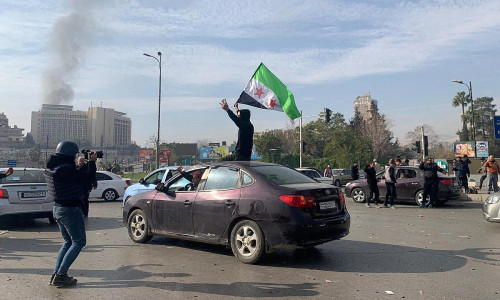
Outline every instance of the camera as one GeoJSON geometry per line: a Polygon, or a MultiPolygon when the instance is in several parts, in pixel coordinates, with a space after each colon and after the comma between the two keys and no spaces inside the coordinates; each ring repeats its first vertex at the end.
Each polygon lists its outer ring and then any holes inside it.
{"type": "Polygon", "coordinates": [[[88,153],[92,154],[95,153],[97,154],[97,158],[103,158],[103,152],[101,151],[95,151],[95,152],[88,149],[82,149],[81,152],[86,157],[88,157],[88,153]]]}

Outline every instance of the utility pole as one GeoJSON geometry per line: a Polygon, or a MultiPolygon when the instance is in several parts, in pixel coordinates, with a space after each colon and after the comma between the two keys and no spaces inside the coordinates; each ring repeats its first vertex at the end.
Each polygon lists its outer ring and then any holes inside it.
{"type": "Polygon", "coordinates": [[[421,135],[422,133],[421,137],[422,153],[422,162],[425,162],[425,154],[424,137],[424,127],[422,124],[421,129],[421,135]]]}

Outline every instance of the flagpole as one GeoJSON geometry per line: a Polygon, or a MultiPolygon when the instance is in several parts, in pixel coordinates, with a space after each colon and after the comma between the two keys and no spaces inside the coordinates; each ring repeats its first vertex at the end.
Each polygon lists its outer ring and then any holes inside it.
{"type": "Polygon", "coordinates": [[[299,136],[300,144],[299,161],[299,167],[302,168],[302,155],[303,151],[302,134],[302,120],[303,122],[302,115],[302,109],[300,112],[300,127],[299,132],[300,138],[299,136]]]}

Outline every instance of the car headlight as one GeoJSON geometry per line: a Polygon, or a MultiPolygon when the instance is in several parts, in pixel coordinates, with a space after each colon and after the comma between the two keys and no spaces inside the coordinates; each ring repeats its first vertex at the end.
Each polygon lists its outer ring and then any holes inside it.
{"type": "Polygon", "coordinates": [[[346,185],[347,188],[351,183],[352,182],[348,182],[346,185]]]}
{"type": "Polygon", "coordinates": [[[499,196],[495,195],[496,196],[491,196],[487,198],[485,202],[489,204],[494,204],[498,202],[500,198],[499,196]]]}

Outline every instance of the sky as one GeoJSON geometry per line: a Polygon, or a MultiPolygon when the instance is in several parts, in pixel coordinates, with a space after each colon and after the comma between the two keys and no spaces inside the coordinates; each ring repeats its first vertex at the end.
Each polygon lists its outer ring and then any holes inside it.
{"type": "MultiPolygon", "coordinates": [[[[261,61],[291,90],[306,122],[316,120],[325,107],[343,114],[347,121],[354,116],[353,100],[367,93],[378,101],[379,111],[391,120],[391,130],[400,142],[406,143],[405,134],[423,124],[429,124],[443,140],[456,140],[456,131],[461,128],[461,108],[451,106],[452,99],[459,92],[469,90],[466,86],[451,82],[457,80],[472,84],[473,97],[493,97],[498,107],[500,96],[500,0],[446,0],[441,1],[345,0],[301,0],[177,1],[159,0],[137,1],[132,0],[100,1],[93,0],[35,1],[0,0],[0,111],[7,115],[9,123],[25,129],[24,134],[31,131],[31,111],[39,111],[43,102],[73,105],[76,110],[85,110],[92,105],[112,108],[125,113],[132,119],[132,140],[143,147],[157,133],[159,70],[157,61],[144,55],[162,53],[161,104],[161,141],[182,143],[204,141],[233,143],[237,138],[237,129],[218,103],[224,97],[232,107],[261,61]]],[[[251,110],[255,131],[290,128],[299,124],[297,118],[293,124],[284,113],[240,106],[251,110]]]]}

